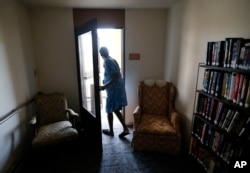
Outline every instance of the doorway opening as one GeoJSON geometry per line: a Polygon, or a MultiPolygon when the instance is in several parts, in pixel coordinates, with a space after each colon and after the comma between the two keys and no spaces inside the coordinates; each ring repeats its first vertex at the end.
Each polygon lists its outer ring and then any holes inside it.
{"type": "MultiPolygon", "coordinates": [[[[121,73],[124,79],[124,30],[122,29],[105,29],[99,28],[98,30],[97,28],[98,46],[98,50],[103,46],[108,48],[110,56],[116,60],[120,67],[121,73]]],[[[105,129],[109,128],[108,123],[107,117],[105,109],[106,104],[106,100],[107,94],[106,96],[106,91],[101,91],[100,95],[100,99],[101,121],[101,125],[103,129],[105,129]]],[[[104,70],[103,65],[103,60],[101,56],[99,54],[99,77],[100,81],[99,82],[101,86],[103,83],[104,70]]],[[[122,128],[122,127],[117,117],[114,115],[113,123],[113,127],[116,128],[122,128]]],[[[122,112],[124,113],[124,109],[122,112]]]]}

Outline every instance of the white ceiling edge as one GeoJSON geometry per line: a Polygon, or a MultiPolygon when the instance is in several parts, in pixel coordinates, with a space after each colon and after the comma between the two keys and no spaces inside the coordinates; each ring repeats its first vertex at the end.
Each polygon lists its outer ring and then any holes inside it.
{"type": "Polygon", "coordinates": [[[172,6],[180,0],[20,0],[18,1],[22,2],[27,5],[33,7],[58,7],[79,8],[101,8],[126,9],[134,8],[153,9],[166,9],[172,6]]]}

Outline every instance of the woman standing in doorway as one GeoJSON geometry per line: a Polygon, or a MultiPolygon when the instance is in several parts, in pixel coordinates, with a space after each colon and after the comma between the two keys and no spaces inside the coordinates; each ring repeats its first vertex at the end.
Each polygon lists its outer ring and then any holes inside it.
{"type": "Polygon", "coordinates": [[[116,60],[109,56],[109,52],[107,48],[105,47],[101,47],[99,51],[99,52],[102,57],[104,61],[104,68],[105,70],[104,75],[103,86],[100,86],[100,90],[106,90],[107,94],[106,103],[106,110],[108,118],[109,129],[103,129],[103,133],[110,136],[114,136],[113,123],[113,112],[115,113],[121,123],[123,127],[123,132],[119,133],[119,137],[123,137],[129,134],[129,130],[126,125],[123,117],[120,111],[121,111],[122,107],[127,106],[127,100],[124,82],[121,75],[120,70],[120,68],[116,60]]]}

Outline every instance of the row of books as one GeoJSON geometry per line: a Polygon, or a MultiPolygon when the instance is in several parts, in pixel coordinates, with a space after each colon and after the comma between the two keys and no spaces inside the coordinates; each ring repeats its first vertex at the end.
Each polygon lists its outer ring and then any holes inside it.
{"type": "Polygon", "coordinates": [[[227,163],[229,164],[232,157],[235,158],[240,158],[242,154],[243,147],[236,147],[234,143],[225,136],[224,134],[217,131],[207,124],[202,122],[203,121],[199,121],[197,125],[200,128],[196,129],[195,130],[194,128],[192,133],[200,143],[205,145],[206,147],[210,148],[211,151],[222,159],[227,163]]]}
{"type": "MultiPolygon", "coordinates": [[[[201,94],[199,94],[198,101],[196,107],[195,113],[198,114],[209,121],[210,121],[210,123],[229,133],[239,136],[239,137],[247,135],[247,131],[249,128],[250,116],[243,112],[240,112],[231,108],[223,103],[218,101],[213,98],[208,97],[201,94]]],[[[198,126],[195,123],[194,126],[198,126]]]]}
{"type": "Polygon", "coordinates": [[[224,40],[218,41],[213,41],[207,42],[207,47],[206,64],[208,65],[225,67],[229,68],[233,68],[250,69],[250,39],[240,38],[232,38],[228,37],[230,38],[225,38],[224,40]]]}
{"type": "Polygon", "coordinates": [[[193,156],[205,169],[207,173],[214,173],[229,172],[229,171],[228,167],[224,168],[226,167],[221,166],[221,163],[214,160],[214,157],[212,157],[211,153],[210,153],[201,146],[199,145],[199,141],[197,141],[197,139],[193,137],[191,137],[189,152],[189,154],[193,156]]]}
{"type": "Polygon", "coordinates": [[[247,108],[250,106],[250,82],[249,77],[243,74],[232,72],[225,72],[208,69],[205,69],[204,74],[202,86],[202,90],[207,93],[213,95],[217,97],[222,97],[238,105],[243,106],[247,108]]]}

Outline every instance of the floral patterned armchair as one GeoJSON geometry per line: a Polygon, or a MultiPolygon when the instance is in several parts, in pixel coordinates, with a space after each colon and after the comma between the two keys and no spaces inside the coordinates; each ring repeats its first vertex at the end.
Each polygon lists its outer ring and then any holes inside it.
{"type": "Polygon", "coordinates": [[[67,101],[63,93],[52,93],[50,94],[38,94],[35,98],[36,114],[31,121],[34,126],[35,131],[35,135],[32,141],[32,145],[34,148],[52,145],[67,141],[78,137],[78,133],[74,126],[75,126],[74,121],[79,115],[72,110],[67,107],[67,101]]]}
{"type": "Polygon", "coordinates": [[[160,80],[145,80],[140,83],[138,88],[139,104],[134,112],[134,126],[133,137],[131,145],[134,151],[140,151],[144,150],[149,151],[156,151],[165,152],[170,154],[177,155],[180,153],[181,145],[180,120],[180,116],[176,111],[174,107],[174,101],[175,97],[176,89],[172,83],[160,80]]]}

